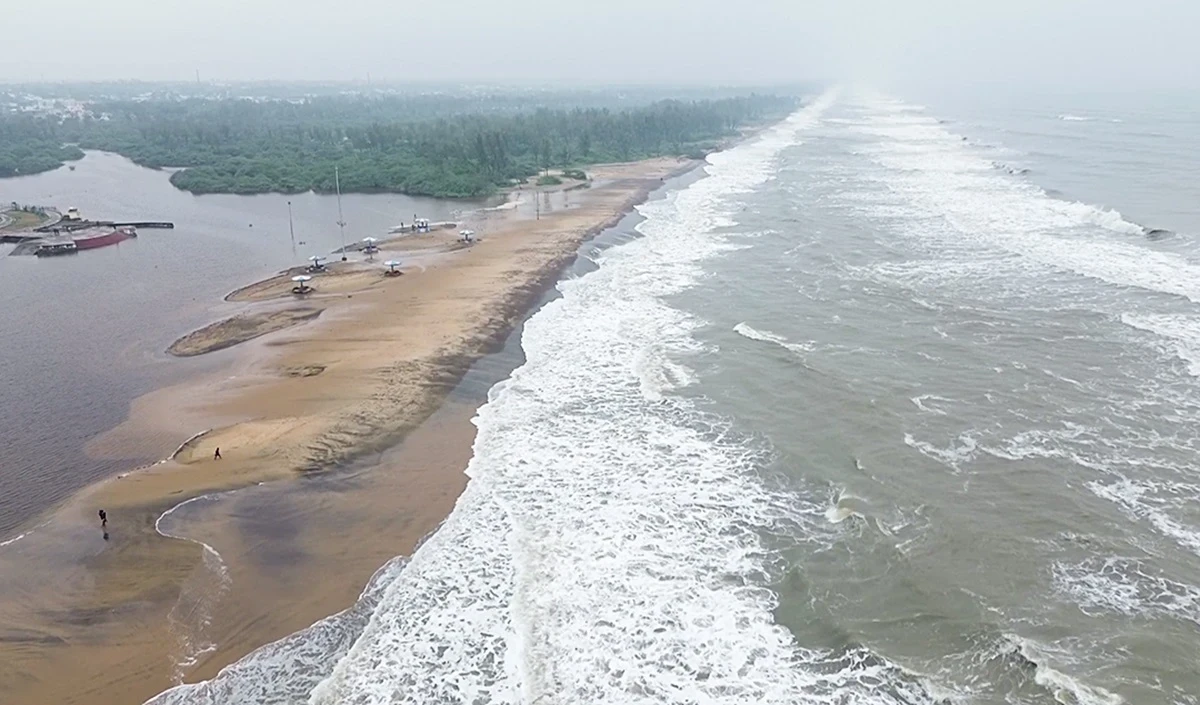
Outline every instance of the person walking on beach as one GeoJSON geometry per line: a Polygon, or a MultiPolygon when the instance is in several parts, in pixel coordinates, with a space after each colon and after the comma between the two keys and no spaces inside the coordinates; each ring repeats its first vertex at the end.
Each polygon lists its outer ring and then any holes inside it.
{"type": "Polygon", "coordinates": [[[100,509],[98,513],[100,519],[102,523],[102,527],[106,527],[107,523],[107,515],[105,509],[100,509]]]}
{"type": "Polygon", "coordinates": [[[222,458],[221,454],[220,449],[218,446],[215,450],[214,455],[214,460],[219,460],[222,458]]]}

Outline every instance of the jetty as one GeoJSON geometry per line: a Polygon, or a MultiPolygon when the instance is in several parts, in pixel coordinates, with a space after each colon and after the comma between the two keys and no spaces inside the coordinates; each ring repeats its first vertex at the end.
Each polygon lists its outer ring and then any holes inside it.
{"type": "Polygon", "coordinates": [[[101,227],[109,227],[113,228],[130,227],[138,229],[174,229],[174,223],[165,221],[114,221],[68,220],[64,220],[37,228],[33,231],[39,233],[70,232],[81,229],[101,227]]]}
{"type": "Polygon", "coordinates": [[[54,211],[50,220],[35,227],[29,227],[18,230],[0,231],[0,243],[16,244],[8,255],[30,255],[43,256],[69,254],[84,250],[102,247],[136,237],[138,229],[174,229],[174,223],[167,221],[133,221],[95,220],[82,218],[77,208],[71,207],[63,216],[54,211]]]}
{"type": "Polygon", "coordinates": [[[0,233],[0,243],[13,244],[30,243],[44,240],[48,235],[67,234],[82,230],[94,228],[106,228],[119,229],[123,227],[132,227],[136,229],[174,229],[174,223],[163,221],[92,221],[88,220],[68,221],[64,220],[30,230],[0,233]]]}

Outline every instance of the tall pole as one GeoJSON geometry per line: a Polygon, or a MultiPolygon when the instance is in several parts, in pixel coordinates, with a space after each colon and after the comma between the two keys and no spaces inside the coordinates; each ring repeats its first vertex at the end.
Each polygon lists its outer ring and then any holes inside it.
{"type": "Polygon", "coordinates": [[[294,233],[294,227],[292,211],[292,205],[291,200],[287,201],[289,218],[289,232],[290,232],[293,254],[294,258],[296,254],[296,243],[294,233]]]}
{"type": "Polygon", "coordinates": [[[340,187],[340,173],[339,168],[335,165],[335,185],[337,193],[338,215],[339,216],[338,223],[341,236],[342,248],[342,261],[347,261],[344,228],[345,223],[343,217],[340,187]]]}

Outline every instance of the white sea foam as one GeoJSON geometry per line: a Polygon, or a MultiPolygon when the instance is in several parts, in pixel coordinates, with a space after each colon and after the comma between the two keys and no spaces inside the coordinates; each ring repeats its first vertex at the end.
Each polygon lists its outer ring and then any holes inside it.
{"type": "Polygon", "coordinates": [[[1180,545],[1200,556],[1200,529],[1182,522],[1170,514],[1171,504],[1180,502],[1191,503],[1200,498],[1200,494],[1195,487],[1185,489],[1176,483],[1164,484],[1163,491],[1148,481],[1135,481],[1128,478],[1122,478],[1114,482],[1093,481],[1086,484],[1095,495],[1114,502],[1129,516],[1136,519],[1148,521],[1160,534],[1170,538],[1180,545]],[[1170,503],[1152,496],[1158,494],[1166,494],[1172,498],[1170,503]]]}
{"type": "Polygon", "coordinates": [[[753,340],[772,343],[792,352],[801,355],[815,350],[813,343],[794,343],[779,335],[766,331],[760,331],[743,322],[734,325],[734,331],[746,338],[753,340]]]}
{"type": "Polygon", "coordinates": [[[1054,567],[1054,581],[1056,588],[1089,614],[1102,611],[1113,612],[1130,616],[1166,616],[1185,619],[1200,624],[1200,588],[1169,579],[1157,573],[1142,561],[1135,559],[1111,557],[1096,557],[1074,564],[1057,563],[1054,567]]]}
{"type": "MultiPolygon", "coordinates": [[[[852,517],[864,518],[861,506],[864,500],[840,491],[831,504],[824,513],[826,520],[833,524],[838,524],[852,517]]],[[[886,533],[891,531],[879,523],[878,527],[886,533]]]]}
{"type": "Polygon", "coordinates": [[[941,448],[926,441],[919,441],[910,433],[904,433],[904,440],[905,444],[926,456],[957,471],[961,470],[963,465],[971,461],[976,457],[978,449],[976,438],[968,434],[962,434],[947,447],[941,448]]]}
{"type": "Polygon", "coordinates": [[[14,544],[29,535],[32,532],[28,531],[19,534],[13,537],[0,542],[0,548],[2,548],[14,544]]]}
{"type": "Polygon", "coordinates": [[[1121,321],[1128,326],[1157,335],[1169,343],[1165,348],[1182,360],[1187,363],[1189,373],[1194,376],[1200,376],[1200,317],[1181,314],[1142,314],[1129,313],[1121,315],[1121,321]]]}
{"type": "Polygon", "coordinates": [[[926,394],[910,398],[910,400],[917,408],[923,412],[939,415],[946,415],[945,411],[936,407],[936,405],[925,403],[932,401],[953,402],[953,400],[948,398],[932,394],[926,394]]]}
{"type": "Polygon", "coordinates": [[[1027,174],[1031,171],[1026,167],[1016,166],[997,160],[993,160],[991,163],[995,169],[999,170],[1011,175],[1018,176],[1022,176],[1027,174]]]}
{"type": "Polygon", "coordinates": [[[174,655],[173,674],[175,683],[181,683],[189,670],[196,664],[201,656],[212,651],[217,647],[216,643],[206,640],[205,633],[211,622],[217,602],[228,588],[230,580],[229,572],[222,558],[214,548],[203,541],[170,532],[163,527],[164,522],[181,509],[194,503],[215,500],[220,494],[205,494],[182,502],[170,508],[156,519],[155,530],[162,536],[191,542],[203,547],[202,561],[183,582],[179,597],[168,614],[168,622],[177,641],[177,651],[174,655]]]}
{"type": "Polygon", "coordinates": [[[1060,428],[1034,429],[1019,432],[997,443],[983,446],[979,449],[993,456],[1008,460],[1022,460],[1030,458],[1066,458],[1079,465],[1086,467],[1097,468],[1098,464],[1094,461],[1084,457],[1077,451],[1079,446],[1088,445],[1099,433],[1098,429],[1068,422],[1064,422],[1060,428]]]}
{"type": "Polygon", "coordinates": [[[1047,648],[1033,641],[1014,634],[1007,634],[1005,640],[1009,647],[1034,667],[1034,682],[1049,691],[1056,701],[1065,705],[1119,705],[1124,701],[1119,695],[1101,687],[1085,684],[1077,678],[1049,665],[1053,658],[1047,648]]]}
{"type": "Polygon", "coordinates": [[[887,105],[867,104],[869,119],[865,126],[852,129],[878,139],[863,151],[885,170],[883,177],[889,189],[887,205],[881,208],[880,217],[889,217],[901,205],[908,215],[896,224],[939,251],[969,247],[982,256],[989,252],[1017,254],[1026,262],[1103,281],[1113,285],[1169,293],[1200,303],[1200,267],[1177,253],[1151,248],[1145,239],[1124,237],[1144,234],[1144,228],[1110,209],[1052,198],[1034,184],[998,173],[988,158],[937,123],[895,121],[900,114],[887,105]]]}
{"type": "Polygon", "coordinates": [[[349,609],[319,621],[307,628],[278,641],[260,648],[222,670],[212,680],[177,686],[148,701],[146,705],[291,705],[305,700],[311,691],[330,671],[337,660],[343,656],[360,634],[385,587],[398,577],[406,562],[405,558],[396,558],[384,565],[369,581],[358,601],[349,609]]]}
{"type": "Polygon", "coordinates": [[[1093,118],[1086,116],[1082,116],[1071,114],[1061,114],[1057,116],[1059,120],[1064,121],[1075,122],[1092,121],[1093,118]]]}

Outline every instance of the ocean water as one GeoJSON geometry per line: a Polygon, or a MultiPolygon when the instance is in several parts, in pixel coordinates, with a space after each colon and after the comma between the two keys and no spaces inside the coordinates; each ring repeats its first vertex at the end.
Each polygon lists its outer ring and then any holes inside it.
{"type": "Polygon", "coordinates": [[[1196,197],[1200,112],[1181,106],[1087,99],[910,101],[848,89],[828,92],[758,139],[711,157],[705,174],[642,206],[636,232],[616,233],[585,253],[592,263],[528,320],[520,339],[526,362],[491,390],[480,412],[469,486],[449,519],[410,557],[384,565],[353,608],[253,653],[208,682],[179,686],[150,701],[158,705],[289,703],[360,705],[380,703],[1020,703],[1197,705],[1200,701],[1200,422],[1200,201],[1196,197]]]}

